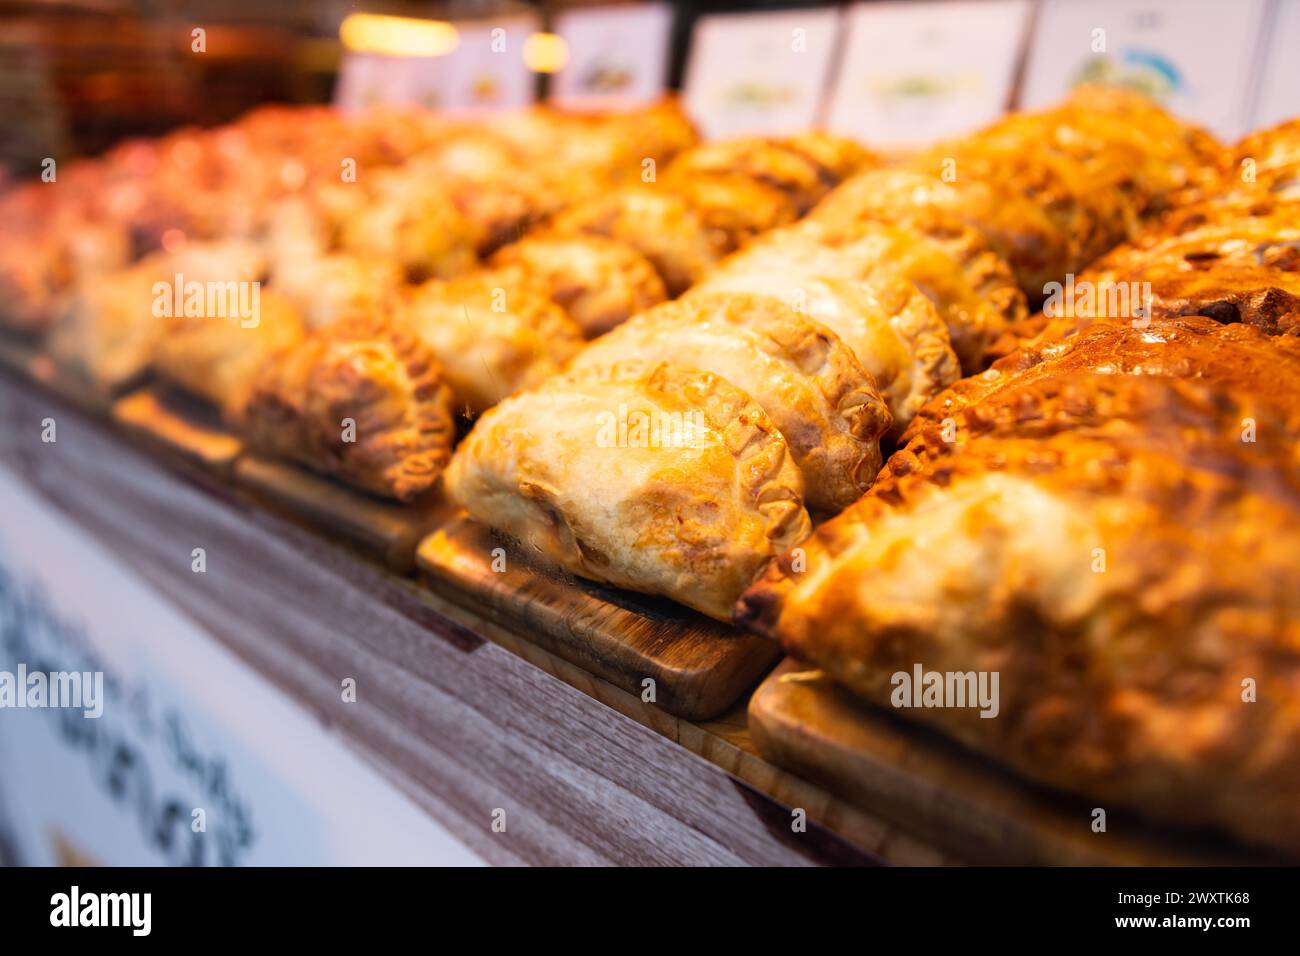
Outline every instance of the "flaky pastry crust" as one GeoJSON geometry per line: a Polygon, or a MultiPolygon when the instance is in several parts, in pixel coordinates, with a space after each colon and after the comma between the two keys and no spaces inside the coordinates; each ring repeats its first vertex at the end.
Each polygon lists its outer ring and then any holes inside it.
{"type": "Polygon", "coordinates": [[[889,412],[871,377],[837,335],[773,297],[738,293],[709,293],[663,304],[635,318],[592,343],[576,357],[570,368],[600,367],[635,358],[669,361],[715,373],[754,398],[782,433],[803,475],[809,509],[834,513],[858,498],[869,486],[881,464],[879,440],[892,424],[889,412]]]}
{"type": "Polygon", "coordinates": [[[455,435],[453,396],[430,349],[415,335],[383,320],[349,320],[312,332],[298,344],[262,366],[241,406],[230,417],[251,445],[265,452],[289,459],[371,493],[405,502],[415,499],[434,485],[449,460],[455,435]]]}
{"type": "Polygon", "coordinates": [[[769,556],[805,537],[811,524],[802,503],[803,481],[778,430],[756,402],[715,375],[665,363],[639,361],[573,371],[511,398],[483,415],[458,449],[445,477],[449,495],[476,518],[519,541],[529,555],[578,575],[638,591],[666,596],[714,617],[727,620],[734,600],[769,556]],[[637,441],[637,422],[661,415],[677,422],[666,441],[637,441]]]}

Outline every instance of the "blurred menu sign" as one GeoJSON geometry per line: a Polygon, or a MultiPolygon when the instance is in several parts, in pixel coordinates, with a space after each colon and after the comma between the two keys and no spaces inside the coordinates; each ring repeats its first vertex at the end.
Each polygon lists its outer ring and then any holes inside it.
{"type": "Polygon", "coordinates": [[[538,20],[529,14],[489,20],[456,22],[447,26],[453,37],[450,51],[438,56],[395,56],[373,51],[348,50],[343,57],[334,100],[344,110],[362,109],[379,104],[413,106],[469,114],[528,106],[534,99],[534,77],[523,61],[524,41],[538,29],[538,20]]]}
{"type": "Polygon", "coordinates": [[[1009,103],[1017,60],[1028,22],[1030,0],[961,0],[937,3],[892,2],[855,5],[849,12],[846,46],[832,95],[828,124],[832,130],[883,146],[908,147],[962,134],[995,120],[1009,103]]]}
{"type": "Polygon", "coordinates": [[[1300,39],[1300,0],[1279,0],[1275,20],[1270,30],[1259,100],[1253,115],[1252,128],[1271,126],[1300,115],[1300,39]]]}
{"type": "Polygon", "coordinates": [[[380,105],[408,106],[417,103],[417,68],[421,61],[415,58],[387,56],[373,53],[349,52],[344,54],[335,88],[335,104],[345,111],[357,111],[380,105]]]}
{"type": "Polygon", "coordinates": [[[569,56],[567,65],[554,78],[551,99],[567,108],[602,109],[621,108],[643,104],[659,99],[665,90],[673,12],[672,7],[664,2],[565,10],[556,18],[554,29],[565,41],[569,56]]]}
{"type": "Polygon", "coordinates": [[[1222,137],[1234,138],[1245,130],[1249,97],[1266,0],[1239,0],[1230,4],[1213,0],[1043,0],[1023,84],[1022,105],[1031,109],[1056,101],[1074,86],[1089,83],[1115,84],[1149,94],[1186,119],[1203,124],[1222,137]]]}
{"type": "Polygon", "coordinates": [[[788,11],[704,16],[696,23],[684,84],[684,100],[687,111],[708,139],[756,133],[789,133],[820,124],[821,102],[834,52],[839,16],[832,7],[788,11]]]}

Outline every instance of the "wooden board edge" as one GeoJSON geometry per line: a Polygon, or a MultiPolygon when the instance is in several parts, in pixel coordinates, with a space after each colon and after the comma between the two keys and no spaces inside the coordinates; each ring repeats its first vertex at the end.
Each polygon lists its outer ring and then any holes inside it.
{"type": "Polygon", "coordinates": [[[1108,814],[1106,834],[1091,833],[1088,800],[1043,789],[925,728],[897,724],[823,679],[791,677],[809,669],[788,658],[769,675],[751,697],[748,711],[751,740],[764,759],[901,828],[930,844],[947,847],[969,860],[1017,865],[1248,865],[1278,862],[1273,856],[1195,833],[1184,834],[1118,811],[1108,814]],[[885,738],[896,754],[873,753],[863,742],[872,734],[885,738]]]}
{"type": "Polygon", "coordinates": [[[438,524],[445,512],[435,497],[408,505],[384,501],[354,490],[327,477],[317,475],[295,464],[277,460],[247,451],[234,462],[233,479],[257,498],[311,526],[318,531],[343,540],[357,549],[378,559],[395,572],[408,573],[414,569],[416,550],[419,544],[438,524]]]}
{"type": "Polygon", "coordinates": [[[180,456],[205,469],[227,476],[233,472],[235,462],[244,451],[244,442],[217,421],[215,411],[201,409],[196,402],[185,402],[165,387],[154,384],[144,386],[118,398],[111,404],[110,415],[114,422],[139,440],[180,456]]]}

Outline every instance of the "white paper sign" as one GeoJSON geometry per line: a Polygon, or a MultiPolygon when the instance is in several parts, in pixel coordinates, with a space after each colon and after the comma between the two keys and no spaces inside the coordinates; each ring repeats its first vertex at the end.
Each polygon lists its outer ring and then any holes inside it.
{"type": "Polygon", "coordinates": [[[820,8],[779,12],[702,16],[695,26],[684,85],[684,102],[688,112],[707,138],[720,138],[755,133],[791,133],[818,125],[828,74],[834,55],[839,14],[834,8],[820,8]]]}
{"type": "Polygon", "coordinates": [[[524,65],[523,46],[526,38],[538,28],[538,21],[533,16],[516,16],[488,21],[455,22],[458,38],[456,48],[446,55],[435,57],[399,57],[349,51],[344,55],[335,92],[335,103],[346,112],[360,110],[377,105],[414,106],[457,113],[472,114],[525,107],[534,101],[535,75],[524,65]]]}
{"type": "Polygon", "coordinates": [[[1043,0],[1034,34],[1022,94],[1023,105],[1032,109],[1057,101],[1073,86],[1088,82],[1118,84],[1146,92],[1183,117],[1203,124],[1222,137],[1235,139],[1246,127],[1249,92],[1253,85],[1259,35],[1265,6],[1264,0],[1099,0],[1043,0]]]}
{"type": "MultiPolygon", "coordinates": [[[[175,609],[81,529],[0,466],[0,672],[103,671],[105,690],[102,715],[94,719],[70,708],[0,708],[0,820],[22,864],[37,865],[84,862],[108,865],[221,864],[237,865],[476,864],[480,859],[381,777],[316,720],[175,609]]],[[[188,567],[190,555],[176,556],[188,567]]]]}
{"type": "Polygon", "coordinates": [[[667,3],[648,3],[643,5],[568,9],[557,17],[554,29],[566,42],[569,55],[568,65],[553,78],[552,98],[557,104],[571,108],[615,109],[653,102],[664,94],[668,66],[673,9],[667,3]]]}
{"type": "Polygon", "coordinates": [[[1278,0],[1275,19],[1270,30],[1258,102],[1253,115],[1252,128],[1266,127],[1300,116],[1300,0],[1278,0]]]}
{"type": "Polygon", "coordinates": [[[414,58],[395,57],[369,53],[348,52],[343,57],[336,83],[334,100],[336,105],[345,112],[358,112],[380,105],[406,106],[421,105],[421,93],[417,81],[421,66],[428,61],[414,58]]]}
{"type": "Polygon", "coordinates": [[[962,0],[936,3],[891,2],[855,5],[847,15],[847,42],[835,82],[827,124],[833,130],[883,147],[912,147],[963,134],[997,119],[1008,105],[1015,69],[1028,20],[1029,0],[962,0]]]}

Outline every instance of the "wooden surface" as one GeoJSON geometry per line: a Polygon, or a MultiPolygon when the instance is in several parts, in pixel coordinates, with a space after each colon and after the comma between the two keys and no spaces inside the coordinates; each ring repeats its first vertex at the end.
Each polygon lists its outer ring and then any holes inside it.
{"type": "Polygon", "coordinates": [[[934,840],[969,859],[996,863],[1042,865],[1170,865],[1274,862],[1270,857],[1208,834],[1179,832],[1153,825],[1135,815],[1108,810],[1106,833],[1091,831],[1093,802],[1035,786],[926,729],[860,702],[816,672],[787,659],[764,681],[749,703],[749,729],[758,751],[771,762],[893,822],[924,839],[934,840]]]}
{"type": "Polygon", "coordinates": [[[668,713],[694,720],[713,719],[731,708],[780,655],[773,643],[742,633],[671,602],[603,586],[529,565],[514,548],[463,514],[451,518],[421,543],[416,559],[431,588],[450,600],[489,610],[530,629],[533,640],[567,660],[636,695],[649,696],[668,713]]]}
{"type": "Polygon", "coordinates": [[[420,541],[450,514],[437,489],[421,500],[408,504],[387,501],[352,489],[329,478],[315,474],[300,466],[249,453],[238,459],[234,469],[236,481],[250,489],[263,501],[341,539],[398,571],[409,571],[414,565],[415,553],[420,541]]]}
{"type": "MultiPolygon", "coordinates": [[[[120,556],[126,566],[311,713],[476,852],[495,863],[784,864],[871,862],[877,856],[818,824],[818,800],[809,798],[807,831],[791,828],[791,810],[762,787],[758,770],[736,773],[720,761],[688,750],[688,739],[784,780],[786,776],[722,737],[674,718],[552,656],[529,643],[527,630],[463,624],[474,619],[406,579],[357,558],[354,552],[268,512],[239,490],[177,460],[165,468],[102,425],[6,374],[0,374],[0,461],[120,556]],[[50,413],[59,420],[59,441],[51,446],[39,441],[39,420],[50,413]],[[208,550],[207,574],[192,574],[188,554],[197,541],[208,550]],[[341,704],[338,684],[345,675],[357,681],[358,703],[341,704]],[[508,834],[491,833],[491,811],[505,807],[512,821],[508,834]],[[554,675],[566,670],[583,690],[554,675]]],[[[899,862],[930,862],[937,858],[903,836],[891,841],[887,824],[865,822],[864,833],[877,826],[880,848],[915,854],[899,862]]]]}
{"type": "Polygon", "coordinates": [[[774,645],[708,619],[674,603],[602,586],[528,567],[511,548],[505,574],[492,571],[494,549],[509,547],[445,502],[439,486],[417,503],[403,505],[366,495],[297,465],[245,452],[243,443],[224,427],[212,407],[160,384],[148,384],[115,401],[111,416],[136,442],[220,475],[230,475],[262,501],[306,525],[323,530],[401,573],[412,569],[418,559],[430,587],[457,603],[529,626],[537,640],[553,652],[632,693],[652,695],[656,704],[673,714],[691,719],[711,719],[732,708],[780,656],[774,645]]]}
{"type": "Polygon", "coordinates": [[[232,472],[236,460],[243,451],[243,442],[223,425],[216,410],[176,390],[158,384],[142,387],[116,400],[111,407],[111,417],[133,437],[149,445],[173,451],[202,467],[226,475],[232,472]]]}

